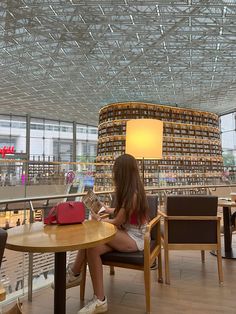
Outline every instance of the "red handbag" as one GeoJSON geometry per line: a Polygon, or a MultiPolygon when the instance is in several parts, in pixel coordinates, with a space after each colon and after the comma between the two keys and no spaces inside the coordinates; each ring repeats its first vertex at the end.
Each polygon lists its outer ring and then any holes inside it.
{"type": "Polygon", "coordinates": [[[85,207],[83,203],[81,202],[71,201],[67,201],[69,202],[63,202],[58,204],[50,210],[48,216],[44,218],[44,224],[69,224],[82,223],[85,219],[85,207]]]}

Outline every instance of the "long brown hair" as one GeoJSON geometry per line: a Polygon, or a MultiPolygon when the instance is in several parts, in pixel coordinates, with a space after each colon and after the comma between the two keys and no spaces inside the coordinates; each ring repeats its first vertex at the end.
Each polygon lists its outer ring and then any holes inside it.
{"type": "Polygon", "coordinates": [[[115,186],[116,205],[115,206],[115,215],[122,208],[124,208],[126,212],[126,222],[128,222],[132,213],[135,211],[140,226],[144,220],[147,219],[148,207],[147,201],[143,185],[140,178],[137,162],[133,156],[128,154],[123,154],[116,159],[113,168],[113,178],[115,186]]]}

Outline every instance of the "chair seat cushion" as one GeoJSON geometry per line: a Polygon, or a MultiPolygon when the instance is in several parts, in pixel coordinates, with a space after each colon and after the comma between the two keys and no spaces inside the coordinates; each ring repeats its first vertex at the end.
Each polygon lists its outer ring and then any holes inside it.
{"type": "MultiPolygon", "coordinates": [[[[123,263],[128,264],[143,265],[144,263],[144,251],[129,252],[125,252],[113,251],[112,252],[106,253],[101,256],[102,260],[103,263],[110,262],[123,263]]],[[[150,245],[151,251],[152,251],[156,244],[156,241],[152,240],[151,239],[150,245]]]]}

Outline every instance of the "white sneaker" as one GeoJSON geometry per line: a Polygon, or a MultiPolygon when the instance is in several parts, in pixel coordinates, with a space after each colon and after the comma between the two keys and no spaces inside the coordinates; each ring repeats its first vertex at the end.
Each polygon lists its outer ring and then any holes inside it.
{"type": "Polygon", "coordinates": [[[88,314],[103,313],[107,311],[108,309],[107,300],[106,296],[104,301],[99,300],[95,295],[94,297],[87,305],[77,312],[77,314],[88,314]]]}
{"type": "MultiPolygon", "coordinates": [[[[82,278],[82,271],[79,275],[75,276],[71,269],[70,266],[68,266],[66,272],[66,289],[74,287],[80,285],[82,278]]],[[[54,281],[51,285],[51,286],[54,290],[54,281]]]]}

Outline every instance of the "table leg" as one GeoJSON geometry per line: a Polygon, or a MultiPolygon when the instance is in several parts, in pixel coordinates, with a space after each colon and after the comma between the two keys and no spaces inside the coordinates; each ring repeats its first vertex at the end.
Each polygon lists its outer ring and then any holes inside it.
{"type": "Polygon", "coordinates": [[[224,206],[223,209],[223,215],[224,233],[224,248],[222,251],[222,257],[224,258],[235,259],[236,257],[236,249],[233,249],[232,246],[232,240],[231,221],[231,208],[227,206],[224,206]]]}
{"type": "MultiPolygon", "coordinates": [[[[231,208],[228,206],[224,206],[223,209],[223,216],[224,234],[224,246],[221,251],[222,258],[231,259],[236,259],[236,248],[232,248],[232,240],[231,221],[231,208]]],[[[216,255],[216,252],[214,251],[209,252],[214,255],[216,255]]]]}
{"type": "Polygon", "coordinates": [[[55,284],[54,291],[54,314],[65,314],[66,312],[66,252],[58,252],[56,253],[55,254],[55,260],[54,281],[54,286],[55,284]]]}

